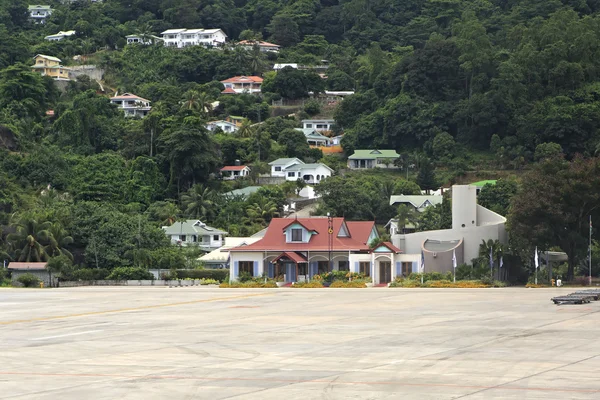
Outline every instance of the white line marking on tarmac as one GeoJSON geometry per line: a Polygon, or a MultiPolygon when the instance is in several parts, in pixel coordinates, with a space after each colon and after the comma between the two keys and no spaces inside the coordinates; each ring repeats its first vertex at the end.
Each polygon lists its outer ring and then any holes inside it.
{"type": "Polygon", "coordinates": [[[79,335],[87,334],[92,333],[101,332],[104,330],[93,330],[91,331],[86,331],[73,333],[60,335],[37,338],[31,339],[28,340],[34,341],[38,341],[52,339],[65,337],[79,335]]]}

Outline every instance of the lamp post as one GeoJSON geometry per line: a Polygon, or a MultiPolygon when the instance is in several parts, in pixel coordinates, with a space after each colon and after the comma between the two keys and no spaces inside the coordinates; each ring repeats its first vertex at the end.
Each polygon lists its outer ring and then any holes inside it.
{"type": "Polygon", "coordinates": [[[328,221],[328,270],[330,267],[333,271],[331,254],[332,253],[333,237],[333,219],[328,211],[327,215],[328,221]]]}

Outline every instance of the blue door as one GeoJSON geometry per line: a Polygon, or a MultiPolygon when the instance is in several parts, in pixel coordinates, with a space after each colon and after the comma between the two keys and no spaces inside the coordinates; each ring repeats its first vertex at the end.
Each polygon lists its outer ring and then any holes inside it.
{"type": "Polygon", "coordinates": [[[297,280],[296,273],[296,265],[292,263],[287,263],[285,264],[286,276],[286,282],[294,282],[297,280]]]}

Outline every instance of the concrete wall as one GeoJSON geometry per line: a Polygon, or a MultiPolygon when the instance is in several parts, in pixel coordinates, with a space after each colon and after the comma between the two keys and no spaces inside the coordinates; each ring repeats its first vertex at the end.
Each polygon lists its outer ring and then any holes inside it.
{"type": "Polygon", "coordinates": [[[73,66],[69,72],[69,78],[75,81],[78,76],[86,75],[89,76],[91,80],[98,81],[103,80],[104,70],[99,68],[94,65],[82,65],[80,66],[73,66]]]}
{"type": "Polygon", "coordinates": [[[52,282],[50,280],[50,276],[47,271],[35,270],[11,270],[11,281],[16,282],[19,277],[28,273],[33,275],[37,277],[41,281],[44,283],[44,286],[51,286],[52,283],[52,286],[56,285],[56,281],[57,281],[56,277],[52,276],[52,282]]]}

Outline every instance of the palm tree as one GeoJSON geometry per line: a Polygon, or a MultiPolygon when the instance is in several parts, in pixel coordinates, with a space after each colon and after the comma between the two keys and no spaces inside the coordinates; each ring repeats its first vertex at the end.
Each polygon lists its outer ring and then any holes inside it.
{"type": "Polygon", "coordinates": [[[199,92],[195,90],[188,90],[184,95],[182,103],[182,109],[194,112],[204,116],[212,112],[212,103],[209,97],[204,93],[199,92]]]}
{"type": "Polygon", "coordinates": [[[256,75],[260,75],[264,71],[265,67],[265,57],[264,53],[260,51],[260,47],[256,41],[253,46],[252,50],[249,55],[249,64],[253,74],[256,75]]]}
{"type": "Polygon", "coordinates": [[[153,218],[160,220],[161,226],[171,226],[177,221],[178,217],[181,213],[181,211],[175,203],[171,202],[164,201],[164,202],[157,203],[157,209],[153,211],[153,218]]]}
{"type": "Polygon", "coordinates": [[[214,203],[213,204],[212,198],[214,193],[211,189],[202,185],[194,185],[188,192],[182,195],[181,199],[186,215],[192,218],[201,219],[206,217],[214,203]]]}
{"type": "Polygon", "coordinates": [[[39,262],[48,260],[48,255],[41,243],[49,241],[51,234],[48,230],[51,224],[48,222],[41,223],[32,217],[24,216],[11,225],[16,228],[16,232],[8,235],[7,240],[15,250],[15,257],[18,261],[27,262],[39,262]]]}
{"type": "Polygon", "coordinates": [[[233,60],[234,65],[244,66],[248,64],[249,58],[249,54],[243,47],[237,46],[233,49],[233,60]]]}
{"type": "Polygon", "coordinates": [[[257,130],[255,125],[253,125],[251,121],[247,119],[245,119],[238,129],[237,133],[240,137],[245,138],[249,138],[254,136],[257,130]]]}
{"type": "Polygon", "coordinates": [[[49,226],[48,230],[49,234],[48,239],[49,244],[44,247],[45,251],[49,256],[53,257],[61,255],[64,255],[73,261],[73,255],[66,247],[75,241],[59,223],[54,223],[49,226]]]}
{"type": "Polygon", "coordinates": [[[398,220],[398,228],[401,229],[403,233],[405,233],[406,227],[410,225],[416,226],[418,219],[418,212],[411,206],[405,204],[401,204],[398,208],[397,214],[395,218],[398,220]]]}
{"type": "Polygon", "coordinates": [[[274,202],[266,199],[263,197],[256,202],[249,206],[246,211],[248,216],[252,222],[257,223],[264,225],[270,221],[273,217],[280,215],[274,202]]]}

